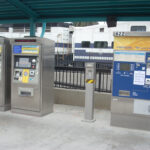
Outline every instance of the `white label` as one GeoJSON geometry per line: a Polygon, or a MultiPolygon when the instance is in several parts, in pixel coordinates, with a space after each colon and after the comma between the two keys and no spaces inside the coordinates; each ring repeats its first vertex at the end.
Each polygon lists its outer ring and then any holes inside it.
{"type": "Polygon", "coordinates": [[[145,83],[145,84],[150,85],[150,78],[146,78],[145,83]]]}
{"type": "Polygon", "coordinates": [[[87,73],[87,77],[88,79],[92,79],[92,71],[90,69],[87,73]]]}
{"type": "Polygon", "coordinates": [[[146,71],[146,75],[150,75],[150,68],[147,68],[146,71]]]}
{"type": "Polygon", "coordinates": [[[134,71],[134,79],[133,84],[136,85],[144,85],[145,79],[145,71],[134,71]]]}
{"type": "Polygon", "coordinates": [[[118,99],[116,98],[111,99],[114,101],[118,101],[118,99]]]}
{"type": "Polygon", "coordinates": [[[144,64],[145,60],[145,53],[143,52],[135,52],[121,51],[115,51],[114,54],[114,61],[118,61],[133,62],[143,62],[144,64]]]}
{"type": "Polygon", "coordinates": [[[137,114],[150,115],[150,101],[148,100],[141,100],[135,99],[134,102],[134,108],[133,113],[137,114]]]}

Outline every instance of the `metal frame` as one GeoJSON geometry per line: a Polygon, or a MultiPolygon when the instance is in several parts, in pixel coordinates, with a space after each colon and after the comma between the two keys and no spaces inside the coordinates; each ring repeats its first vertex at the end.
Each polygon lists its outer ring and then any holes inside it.
{"type": "Polygon", "coordinates": [[[38,16],[38,14],[36,13],[31,9],[27,6],[23,4],[23,3],[18,0],[7,0],[8,2],[18,8],[23,12],[24,12],[24,14],[28,17],[33,18],[37,18],[38,16]]]}
{"type": "MultiPolygon", "coordinates": [[[[55,66],[54,81],[54,86],[58,88],[74,89],[78,89],[83,90],[85,89],[85,68],[83,67],[69,67],[55,66]]],[[[111,92],[111,78],[110,80],[111,74],[111,70],[109,69],[103,69],[97,68],[96,71],[96,80],[95,91],[100,92],[112,93],[111,92]]]]}
{"type": "Polygon", "coordinates": [[[37,0],[35,3],[35,0],[5,0],[1,2],[0,11],[0,24],[19,23],[30,23],[30,36],[35,36],[35,23],[39,22],[44,23],[43,26],[43,31],[41,34],[42,37],[44,34],[45,23],[50,22],[64,22],[73,21],[71,22],[80,21],[106,21],[108,16],[109,17],[115,17],[117,21],[150,21],[150,1],[148,0],[128,0],[124,1],[120,0],[116,1],[115,0],[109,1],[105,1],[99,0],[101,1],[93,0],[94,1],[87,0],[86,2],[78,0],[74,1],[75,0],[47,0],[43,1],[41,0],[37,0]]]}
{"type": "Polygon", "coordinates": [[[11,47],[9,39],[1,37],[0,40],[0,45],[2,45],[1,56],[0,55],[1,59],[1,68],[0,77],[1,75],[0,84],[0,111],[5,111],[10,109],[11,107],[11,87],[10,89],[11,83],[10,84],[11,80],[11,76],[10,78],[11,70],[11,47]]]}

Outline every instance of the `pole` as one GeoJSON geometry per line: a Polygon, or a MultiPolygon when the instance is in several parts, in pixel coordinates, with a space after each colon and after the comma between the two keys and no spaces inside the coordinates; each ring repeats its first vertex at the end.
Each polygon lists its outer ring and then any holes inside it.
{"type": "Polygon", "coordinates": [[[86,63],[85,62],[86,72],[85,70],[86,75],[85,86],[85,104],[84,117],[84,121],[89,122],[93,122],[95,121],[94,116],[94,93],[95,87],[96,71],[96,63],[90,62],[86,63]]]}
{"type": "Polygon", "coordinates": [[[35,23],[33,19],[31,19],[30,24],[30,35],[31,37],[35,36],[35,30],[36,26],[35,28],[35,23]]]}

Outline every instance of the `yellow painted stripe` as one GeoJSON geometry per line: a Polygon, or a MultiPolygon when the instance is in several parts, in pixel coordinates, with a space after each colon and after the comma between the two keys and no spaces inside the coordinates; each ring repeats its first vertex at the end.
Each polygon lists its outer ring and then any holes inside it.
{"type": "Polygon", "coordinates": [[[94,80],[90,80],[90,81],[87,82],[89,83],[94,83],[94,80]]]}
{"type": "Polygon", "coordinates": [[[86,83],[94,83],[94,80],[88,79],[87,78],[86,83]]]}
{"type": "Polygon", "coordinates": [[[2,46],[0,46],[0,54],[2,51],[2,46]]]}
{"type": "Polygon", "coordinates": [[[32,48],[28,47],[30,48],[24,47],[23,46],[22,50],[39,50],[39,48],[32,48]]]}

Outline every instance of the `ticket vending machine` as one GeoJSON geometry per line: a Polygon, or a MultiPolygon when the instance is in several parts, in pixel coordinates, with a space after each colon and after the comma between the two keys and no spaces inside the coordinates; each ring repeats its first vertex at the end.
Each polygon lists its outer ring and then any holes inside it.
{"type": "Polygon", "coordinates": [[[112,99],[111,104],[111,125],[137,129],[150,130],[150,32],[115,32],[114,35],[115,36],[114,41],[114,53],[113,76],[112,99]]]}
{"type": "Polygon", "coordinates": [[[17,39],[13,39],[12,42],[12,79],[11,86],[12,90],[11,95],[11,106],[12,112],[14,112],[32,115],[36,115],[41,116],[52,112],[53,110],[53,100],[54,102],[53,93],[53,85],[54,63],[54,42],[48,39],[42,38],[34,38],[28,37],[30,38],[17,39]]]}
{"type": "Polygon", "coordinates": [[[2,37],[0,37],[0,111],[5,111],[10,109],[10,96],[11,78],[10,73],[11,75],[11,47],[9,39],[2,37]]]}

